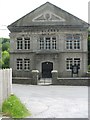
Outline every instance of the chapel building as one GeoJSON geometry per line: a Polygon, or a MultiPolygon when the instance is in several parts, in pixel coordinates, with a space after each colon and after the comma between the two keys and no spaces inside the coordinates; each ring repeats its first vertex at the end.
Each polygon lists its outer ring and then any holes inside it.
{"type": "Polygon", "coordinates": [[[79,72],[78,76],[85,76],[87,71],[88,71],[88,52],[87,48],[88,28],[88,24],[82,20],[69,13],[54,5],[48,2],[46,2],[46,3],[42,5],[26,15],[16,21],[7,27],[10,31],[10,46],[11,44],[10,53],[10,66],[13,70],[13,77],[22,77],[20,78],[28,77],[28,78],[32,76],[32,70],[38,70],[39,72],[40,78],[51,78],[52,76],[51,70],[57,70],[59,74],[59,77],[71,77],[71,71],[72,65],[77,65],[79,70],[79,72]]]}

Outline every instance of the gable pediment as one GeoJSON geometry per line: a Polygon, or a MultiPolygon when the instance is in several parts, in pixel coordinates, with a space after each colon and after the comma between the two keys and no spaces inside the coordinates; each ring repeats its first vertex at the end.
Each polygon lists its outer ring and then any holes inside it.
{"type": "Polygon", "coordinates": [[[65,20],[65,19],[49,11],[47,11],[39,15],[32,19],[34,20],[31,21],[36,22],[46,22],[50,21],[53,22],[51,21],[56,22],[61,22],[59,21],[64,22],[65,20]]]}
{"type": "Polygon", "coordinates": [[[56,6],[48,2],[44,4],[32,11],[16,21],[10,25],[9,24],[8,28],[10,31],[15,30],[19,28],[21,29],[21,27],[31,27],[48,25],[50,26],[54,25],[52,26],[77,26],[88,27],[88,24],[82,20],[69,13],[68,12],[63,10],[60,8],[59,8],[56,6]]]}

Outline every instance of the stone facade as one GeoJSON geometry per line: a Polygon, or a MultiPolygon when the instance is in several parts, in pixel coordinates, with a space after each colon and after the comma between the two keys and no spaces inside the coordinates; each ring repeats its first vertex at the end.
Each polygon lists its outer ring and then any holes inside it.
{"type": "Polygon", "coordinates": [[[51,72],[53,70],[57,70],[58,72],[59,77],[70,77],[71,75],[71,66],[76,63],[79,67],[79,76],[85,76],[87,71],[87,67],[88,63],[87,64],[88,59],[87,54],[88,53],[87,48],[88,27],[88,24],[80,19],[63,10],[52,4],[48,2],[21,18],[10,25],[8,27],[11,33],[10,34],[10,42],[11,46],[10,53],[10,65],[13,69],[13,77],[23,77],[28,78],[32,77],[32,70],[38,70],[39,72],[40,77],[46,77],[44,78],[52,77],[51,72]]]}

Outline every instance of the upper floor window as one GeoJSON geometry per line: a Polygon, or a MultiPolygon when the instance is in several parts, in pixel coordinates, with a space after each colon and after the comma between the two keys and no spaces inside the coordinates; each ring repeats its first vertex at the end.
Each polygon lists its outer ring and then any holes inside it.
{"type": "Polygon", "coordinates": [[[52,49],[56,49],[56,37],[53,37],[52,40],[52,49]]]}
{"type": "Polygon", "coordinates": [[[24,38],[24,49],[30,49],[30,38],[26,37],[28,38],[24,38]]]}
{"type": "Polygon", "coordinates": [[[72,40],[67,40],[66,43],[66,49],[72,49],[72,40]]]}
{"type": "Polygon", "coordinates": [[[20,49],[25,49],[26,50],[30,49],[30,38],[28,37],[18,37],[17,40],[17,49],[22,50],[20,49]]]}
{"type": "Polygon", "coordinates": [[[17,49],[23,49],[23,42],[22,38],[17,38],[17,49]]]}
{"type": "Polygon", "coordinates": [[[23,68],[23,60],[21,59],[17,59],[17,70],[22,70],[23,68]]]}
{"type": "Polygon", "coordinates": [[[66,37],[66,49],[80,49],[81,43],[81,38],[80,34],[67,34],[66,37]]]}
{"type": "Polygon", "coordinates": [[[56,49],[56,37],[41,37],[39,42],[39,46],[41,46],[38,48],[43,49],[48,49],[46,50],[52,49],[56,49]]]}
{"type": "Polygon", "coordinates": [[[45,40],[46,45],[46,49],[50,49],[51,48],[50,37],[47,37],[45,40]]]}

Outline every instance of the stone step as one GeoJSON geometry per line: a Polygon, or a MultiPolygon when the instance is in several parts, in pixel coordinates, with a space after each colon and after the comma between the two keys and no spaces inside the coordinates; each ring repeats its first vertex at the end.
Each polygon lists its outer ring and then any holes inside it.
{"type": "Polygon", "coordinates": [[[40,78],[42,79],[38,80],[38,85],[51,85],[52,83],[52,79],[50,78],[40,78]]]}

